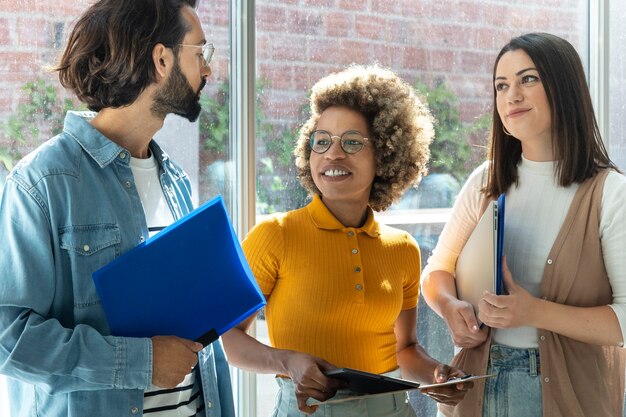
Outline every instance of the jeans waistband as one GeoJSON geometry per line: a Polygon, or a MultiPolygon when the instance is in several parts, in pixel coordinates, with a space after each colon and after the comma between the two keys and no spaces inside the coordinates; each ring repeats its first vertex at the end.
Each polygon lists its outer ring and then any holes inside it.
{"type": "Polygon", "coordinates": [[[504,367],[526,369],[531,376],[533,376],[540,374],[540,365],[539,348],[514,348],[502,345],[493,344],[490,349],[490,365],[494,367],[504,367]]]}

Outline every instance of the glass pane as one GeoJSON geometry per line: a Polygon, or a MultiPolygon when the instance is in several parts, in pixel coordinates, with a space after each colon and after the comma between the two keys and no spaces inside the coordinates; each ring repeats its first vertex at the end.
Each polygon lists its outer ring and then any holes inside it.
{"type": "MultiPolygon", "coordinates": [[[[430,172],[416,189],[410,189],[390,211],[376,215],[380,221],[409,231],[420,244],[424,263],[435,244],[456,195],[470,172],[484,160],[487,130],[490,122],[492,65],[498,50],[513,36],[530,31],[548,31],[569,39],[583,57],[587,57],[587,5],[580,0],[542,1],[477,1],[353,0],[349,1],[305,0],[277,1],[257,0],[257,78],[259,96],[257,144],[257,222],[273,211],[285,211],[303,206],[308,201],[295,176],[292,153],[298,127],[306,120],[309,90],[317,80],[352,63],[366,64],[377,62],[394,70],[422,93],[438,121],[436,139],[432,146],[430,172]]],[[[421,301],[419,310],[419,339],[430,353],[441,360],[449,360],[452,355],[452,346],[444,323],[421,301]]],[[[419,415],[434,415],[434,403],[416,393],[411,399],[419,415]]],[[[272,398],[276,388],[268,376],[259,376],[258,399],[272,398]]],[[[257,415],[268,415],[271,408],[260,408],[257,415]]]]}
{"type": "Polygon", "coordinates": [[[611,158],[622,170],[626,169],[626,90],[626,29],[623,24],[626,20],[626,2],[612,2],[605,5],[609,10],[610,45],[609,76],[609,87],[608,91],[609,101],[609,125],[607,141],[609,154],[611,158]]]}
{"type": "MultiPolygon", "coordinates": [[[[626,20],[626,2],[612,2],[605,5],[609,10],[609,26],[610,30],[609,39],[610,48],[608,89],[609,103],[608,115],[609,119],[608,137],[604,138],[608,145],[609,156],[622,171],[626,170],[626,122],[625,118],[626,112],[626,29],[623,24],[626,20]]],[[[626,416],[626,399],[624,416],[626,416]]]]}

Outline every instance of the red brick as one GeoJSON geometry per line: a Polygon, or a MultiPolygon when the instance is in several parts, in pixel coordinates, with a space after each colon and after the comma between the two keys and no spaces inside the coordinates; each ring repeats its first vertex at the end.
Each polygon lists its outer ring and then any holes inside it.
{"type": "Polygon", "coordinates": [[[286,25],[287,12],[285,8],[281,7],[273,7],[265,6],[261,8],[257,7],[256,14],[256,23],[257,31],[264,32],[264,31],[271,32],[279,32],[285,29],[286,25]]]}
{"type": "Polygon", "coordinates": [[[287,36],[283,35],[281,36],[277,36],[272,39],[270,58],[276,61],[299,61],[309,56],[307,53],[307,44],[308,40],[304,35],[300,36],[287,36]]]}
{"type": "Polygon", "coordinates": [[[367,11],[367,2],[365,2],[361,0],[339,0],[338,7],[338,8],[342,10],[357,11],[367,11]]]}
{"type": "Polygon", "coordinates": [[[213,1],[209,2],[200,0],[197,12],[205,30],[209,32],[216,26],[228,26],[230,19],[230,9],[227,1],[213,1]]]}
{"type": "Polygon", "coordinates": [[[469,48],[473,45],[472,41],[473,33],[467,30],[467,28],[459,24],[449,23],[451,24],[445,24],[430,26],[429,35],[432,40],[432,45],[436,45],[442,48],[448,49],[465,48],[469,48]]]}
{"type": "Polygon", "coordinates": [[[512,36],[510,32],[504,29],[478,28],[474,31],[475,35],[473,49],[476,50],[486,50],[492,52],[491,63],[492,65],[499,50],[510,40],[512,36]]]}
{"type": "Polygon", "coordinates": [[[0,21],[0,45],[5,45],[5,46],[10,44],[10,40],[11,38],[9,28],[9,19],[1,18],[0,21]]]}
{"type": "Polygon", "coordinates": [[[418,19],[423,20],[427,14],[428,9],[431,7],[431,2],[426,0],[419,1],[411,0],[400,0],[396,2],[397,14],[408,17],[414,16],[418,19]]]}
{"type": "Polygon", "coordinates": [[[18,18],[16,25],[16,40],[20,47],[37,47],[42,48],[51,47],[52,43],[46,42],[49,38],[48,29],[51,27],[45,19],[18,18]]]}
{"type": "Polygon", "coordinates": [[[413,19],[391,18],[390,17],[389,22],[390,35],[391,35],[390,41],[397,44],[401,44],[409,46],[424,46],[420,39],[421,30],[419,29],[422,27],[421,23],[413,19]]]}
{"type": "Polygon", "coordinates": [[[293,66],[294,80],[294,91],[298,91],[300,93],[308,94],[312,86],[323,77],[338,69],[333,66],[327,65],[297,65],[293,66]]]}
{"type": "Polygon", "coordinates": [[[388,40],[390,37],[389,20],[385,18],[379,17],[373,15],[365,19],[360,19],[357,23],[355,32],[358,37],[363,37],[374,40],[388,40]]]}
{"type": "Polygon", "coordinates": [[[470,50],[471,51],[465,51],[459,52],[460,60],[460,67],[482,74],[491,74],[493,67],[493,62],[495,59],[496,54],[492,53],[489,51],[482,52],[470,50]]]}
{"type": "Polygon", "coordinates": [[[257,79],[268,80],[272,89],[277,90],[293,90],[294,86],[293,77],[293,72],[292,68],[281,65],[277,65],[272,63],[259,63],[258,68],[257,79]]]}
{"type": "Polygon", "coordinates": [[[307,56],[309,62],[326,63],[336,63],[343,59],[341,52],[337,46],[337,42],[332,39],[327,39],[321,38],[309,44],[308,50],[309,52],[307,56]]]}
{"type": "Polygon", "coordinates": [[[372,46],[367,42],[351,39],[341,40],[340,45],[343,57],[340,62],[344,64],[357,63],[366,63],[372,61],[372,46]]]}
{"type": "Polygon", "coordinates": [[[456,53],[453,51],[437,49],[430,49],[428,55],[429,63],[428,68],[432,71],[443,71],[448,72],[452,71],[457,64],[456,59],[456,53]]]}
{"type": "Polygon", "coordinates": [[[302,0],[302,5],[306,7],[314,7],[327,8],[335,6],[335,0],[302,0]]]}
{"type": "MultiPolygon", "coordinates": [[[[0,91],[0,114],[6,114],[10,113],[14,111],[14,104],[13,99],[14,91],[11,89],[6,89],[2,88],[0,91]]],[[[0,136],[2,133],[0,130],[0,136]]]]}
{"type": "Polygon", "coordinates": [[[356,18],[354,14],[343,12],[337,12],[335,13],[331,12],[324,15],[324,21],[325,35],[333,37],[345,37],[354,32],[356,18]]]}
{"type": "Polygon", "coordinates": [[[370,57],[368,63],[374,62],[378,62],[384,66],[388,67],[397,71],[403,68],[404,63],[403,46],[391,45],[384,43],[372,44],[370,50],[370,57]]]}
{"type": "Polygon", "coordinates": [[[408,47],[403,50],[403,68],[409,69],[428,70],[429,68],[429,53],[427,50],[417,47],[408,47]]]}
{"type": "Polygon", "coordinates": [[[324,35],[324,14],[322,10],[317,11],[305,10],[288,10],[286,13],[287,24],[284,32],[294,33],[309,36],[324,35]]]}
{"type": "Polygon", "coordinates": [[[373,13],[380,14],[399,14],[401,11],[401,1],[379,0],[371,0],[371,8],[373,13]]]}

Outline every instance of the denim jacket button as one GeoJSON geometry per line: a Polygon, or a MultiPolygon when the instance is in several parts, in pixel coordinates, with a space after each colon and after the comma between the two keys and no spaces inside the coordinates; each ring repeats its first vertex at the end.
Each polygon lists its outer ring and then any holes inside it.
{"type": "Polygon", "coordinates": [[[89,252],[90,248],[89,244],[88,246],[86,243],[83,247],[84,252],[89,252]]]}
{"type": "Polygon", "coordinates": [[[131,412],[134,416],[135,415],[139,413],[139,408],[137,407],[132,407],[131,412]]]}
{"type": "Polygon", "coordinates": [[[206,406],[208,407],[206,408],[212,408],[212,402],[208,401],[206,406]]]}

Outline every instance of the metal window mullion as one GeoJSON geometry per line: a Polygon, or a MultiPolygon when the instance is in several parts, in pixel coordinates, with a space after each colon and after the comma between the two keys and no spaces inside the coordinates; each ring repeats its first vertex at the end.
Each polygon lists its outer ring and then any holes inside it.
{"type": "Polygon", "coordinates": [[[609,27],[609,4],[608,0],[590,0],[588,5],[589,9],[589,81],[591,95],[600,131],[607,148],[610,140],[609,133],[609,65],[610,53],[609,42],[610,38],[609,27]]]}
{"type": "MultiPolygon", "coordinates": [[[[255,0],[230,0],[231,25],[230,42],[231,47],[230,66],[230,118],[231,152],[235,165],[232,194],[234,229],[241,240],[255,222],[256,204],[255,169],[255,84],[256,80],[255,67],[256,52],[255,47],[255,0]]],[[[256,385],[256,374],[237,370],[235,379],[237,415],[246,416],[257,416],[256,385]]],[[[255,337],[256,331],[253,323],[250,332],[255,337]]]]}

